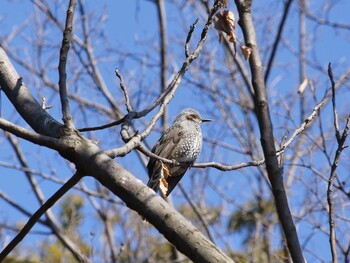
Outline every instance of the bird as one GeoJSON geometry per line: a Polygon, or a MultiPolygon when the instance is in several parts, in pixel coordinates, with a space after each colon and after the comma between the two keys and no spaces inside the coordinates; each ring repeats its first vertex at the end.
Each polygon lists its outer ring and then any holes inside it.
{"type": "Polygon", "coordinates": [[[151,157],[148,163],[147,167],[149,179],[147,186],[151,188],[156,192],[160,189],[163,198],[167,198],[186,172],[194,163],[202,149],[202,135],[200,125],[203,122],[208,122],[212,120],[201,118],[199,112],[191,108],[187,108],[179,113],[172,124],[162,135],[151,151],[158,156],[181,163],[179,165],[165,164],[160,160],[151,157]]]}

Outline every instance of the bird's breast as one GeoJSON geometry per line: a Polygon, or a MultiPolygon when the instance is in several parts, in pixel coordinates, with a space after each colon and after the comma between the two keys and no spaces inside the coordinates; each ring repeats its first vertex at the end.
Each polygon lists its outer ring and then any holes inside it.
{"type": "Polygon", "coordinates": [[[178,146],[176,148],[174,155],[174,159],[178,161],[179,162],[194,162],[197,158],[202,147],[202,137],[200,132],[196,131],[192,132],[186,132],[183,136],[183,137],[179,142],[178,146]]]}

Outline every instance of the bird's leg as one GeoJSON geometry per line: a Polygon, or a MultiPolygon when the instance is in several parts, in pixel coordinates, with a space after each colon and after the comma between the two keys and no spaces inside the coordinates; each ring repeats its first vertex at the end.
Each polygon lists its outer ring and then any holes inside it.
{"type": "Polygon", "coordinates": [[[169,169],[165,163],[161,162],[162,167],[161,170],[161,176],[159,180],[160,182],[159,188],[164,199],[166,196],[168,189],[168,182],[165,180],[170,176],[171,176],[169,169]]]}

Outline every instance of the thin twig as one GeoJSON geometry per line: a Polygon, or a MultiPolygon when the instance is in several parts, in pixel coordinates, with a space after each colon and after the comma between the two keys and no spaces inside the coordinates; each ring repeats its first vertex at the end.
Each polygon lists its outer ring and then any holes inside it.
{"type": "Polygon", "coordinates": [[[125,117],[124,117],[120,119],[111,123],[106,124],[104,125],[91,127],[81,128],[78,129],[79,132],[85,132],[89,131],[100,130],[108,128],[119,125],[123,123],[125,119],[125,117]]]}
{"type": "Polygon", "coordinates": [[[288,140],[282,145],[281,149],[278,150],[277,153],[280,153],[284,151],[295,139],[295,138],[307,128],[311,125],[312,121],[315,119],[319,112],[325,104],[326,102],[327,101],[323,100],[313,108],[312,112],[301,124],[294,132],[288,140]]]}
{"type": "Polygon", "coordinates": [[[117,67],[115,70],[116,77],[117,76],[119,78],[120,82],[120,88],[121,88],[124,95],[125,101],[125,103],[127,110],[129,113],[133,111],[132,107],[130,103],[130,101],[126,87],[124,83],[124,82],[123,78],[118,69],[117,67]]]}
{"type": "Polygon", "coordinates": [[[335,83],[332,70],[331,63],[329,63],[328,66],[328,75],[331,82],[332,96],[332,103],[334,119],[334,124],[336,136],[337,141],[339,144],[340,138],[340,134],[339,130],[338,117],[336,106],[335,89],[335,83]]]}
{"type": "MultiPolygon", "coordinates": [[[[2,262],[11,251],[18,245],[40,218],[50,208],[66,193],[75,185],[79,182],[83,175],[77,172],[44,203],[32,216],[22,229],[16,236],[4,249],[0,254],[0,262],[2,262]]],[[[82,258],[81,261],[86,261],[86,259],[82,258]]]]}
{"type": "MultiPolygon", "coordinates": [[[[25,172],[28,172],[43,179],[45,179],[50,181],[61,185],[65,184],[66,181],[60,179],[56,176],[52,176],[35,170],[10,163],[2,162],[0,160],[0,166],[25,172]]],[[[72,188],[83,193],[89,196],[93,196],[97,198],[102,199],[108,202],[118,205],[124,205],[124,203],[120,201],[118,201],[114,198],[110,196],[107,196],[102,193],[95,191],[89,189],[82,184],[79,187],[79,185],[72,188]]]]}
{"type": "MultiPolygon", "coordinates": [[[[75,34],[71,37],[73,37],[74,44],[77,44],[81,49],[85,51],[88,60],[87,64],[80,55],[79,56],[80,51],[75,50],[77,55],[85,66],[87,70],[93,79],[97,87],[101,92],[105,98],[107,100],[115,115],[120,118],[122,113],[119,107],[115,101],[106,84],[98,67],[97,61],[94,55],[93,49],[91,45],[88,23],[88,18],[86,14],[84,5],[84,0],[79,0],[79,8],[81,15],[81,21],[83,33],[83,41],[75,34]]],[[[46,11],[44,8],[43,12],[50,12],[50,10],[46,11]]]]}
{"type": "Polygon", "coordinates": [[[195,28],[199,20],[198,17],[193,24],[191,26],[188,34],[186,39],[185,46],[185,55],[187,59],[190,55],[189,47],[189,43],[190,41],[195,28]]]}
{"type": "Polygon", "coordinates": [[[349,24],[345,24],[333,22],[323,18],[319,15],[315,15],[310,12],[307,8],[303,8],[301,11],[305,14],[306,17],[315,22],[319,24],[319,25],[323,25],[328,26],[333,28],[331,29],[341,29],[350,30],[350,26],[349,24]]]}
{"type": "Polygon", "coordinates": [[[67,12],[65,28],[63,32],[63,36],[62,43],[60,50],[59,67],[58,65],[59,77],[59,91],[62,109],[63,119],[66,128],[70,129],[74,129],[74,125],[71,114],[68,99],[66,82],[67,82],[66,66],[69,48],[70,48],[70,43],[72,34],[73,26],[73,20],[74,12],[77,1],[75,0],[70,0],[69,5],[67,12]]]}
{"type": "MultiPolygon", "coordinates": [[[[84,257],[82,251],[76,246],[75,242],[73,242],[71,238],[66,235],[60,226],[56,223],[57,221],[53,212],[49,208],[46,213],[46,219],[45,223],[47,227],[51,229],[51,230],[63,244],[63,246],[67,248],[77,260],[79,260],[84,257]]],[[[26,159],[19,146],[18,142],[10,133],[6,133],[6,137],[7,137],[10,143],[13,148],[18,160],[25,169],[22,169],[26,176],[31,186],[32,190],[36,197],[41,206],[45,201],[45,197],[33,175],[28,171],[29,167],[27,163],[26,159]]]]}
{"type": "Polygon", "coordinates": [[[220,1],[216,0],[207,19],[206,23],[202,31],[201,36],[196,48],[186,59],[178,73],[176,74],[166,90],[157,98],[155,102],[143,111],[137,112],[130,112],[125,118],[125,122],[123,123],[121,133],[123,140],[128,142],[124,146],[114,149],[106,151],[105,153],[112,158],[119,156],[123,156],[139,146],[142,140],[147,137],[152,130],[159,118],[163,115],[166,105],[170,102],[181,83],[183,77],[191,63],[198,57],[201,50],[206,39],[210,25],[212,24],[213,18],[220,6],[220,1]],[[155,114],[147,128],[141,133],[133,136],[132,138],[129,138],[127,132],[131,126],[133,118],[139,118],[145,116],[157,106],[159,105],[160,103],[160,107],[157,113],[155,114]]]}
{"type": "Polygon", "coordinates": [[[209,228],[208,223],[205,217],[201,214],[200,209],[191,199],[190,197],[180,183],[178,186],[180,190],[198,218],[200,222],[201,222],[204,229],[207,234],[208,238],[214,243],[215,243],[214,237],[209,228]]]}
{"type": "Polygon", "coordinates": [[[331,169],[331,173],[328,181],[327,194],[327,200],[329,208],[328,217],[329,215],[329,221],[330,235],[329,240],[331,249],[332,257],[332,262],[334,263],[338,262],[337,258],[336,245],[335,220],[334,222],[334,206],[332,194],[333,185],[333,181],[334,179],[337,175],[336,171],[340,158],[342,151],[347,146],[344,146],[345,141],[347,137],[350,126],[350,115],[347,119],[346,127],[345,127],[342,135],[339,141],[338,142],[338,146],[331,169]]]}
{"type": "MultiPolygon", "coordinates": [[[[4,193],[0,191],[0,198],[4,200],[6,202],[11,206],[18,210],[20,212],[28,217],[31,217],[32,215],[32,213],[31,213],[27,210],[21,205],[17,203],[4,193]]],[[[42,219],[39,219],[38,222],[43,225],[47,226],[47,224],[46,220],[42,219]]],[[[16,232],[18,232],[18,228],[16,228],[16,232]]]]}
{"type": "Polygon", "coordinates": [[[262,159],[258,161],[254,161],[246,162],[234,165],[225,165],[220,163],[214,162],[200,163],[196,163],[191,167],[200,168],[205,168],[210,167],[215,168],[222,171],[229,171],[236,170],[247,167],[256,166],[260,166],[265,163],[265,159],[262,159]]]}
{"type": "MultiPolygon", "coordinates": [[[[222,171],[230,171],[239,169],[252,166],[259,166],[263,164],[264,164],[265,160],[263,159],[261,159],[263,160],[246,162],[234,165],[226,165],[219,163],[216,162],[198,163],[193,164],[192,167],[199,168],[206,168],[210,167],[215,168],[222,171]]],[[[140,147],[137,147],[137,150],[141,152],[147,156],[154,159],[162,161],[163,163],[170,164],[176,166],[181,166],[181,163],[177,162],[177,161],[164,158],[157,155],[149,151],[142,146],[138,146],[140,147]]]]}
{"type": "Polygon", "coordinates": [[[334,119],[334,125],[336,138],[338,145],[334,159],[333,163],[332,163],[330,176],[328,181],[327,194],[327,200],[329,208],[328,214],[329,220],[330,235],[329,239],[332,257],[332,262],[337,263],[338,261],[337,257],[336,244],[335,222],[334,219],[334,206],[332,193],[333,191],[334,179],[337,175],[336,170],[338,166],[341,154],[343,150],[347,146],[343,146],[347,137],[350,124],[350,115],[348,116],[346,124],[342,136],[340,136],[338,120],[338,116],[336,108],[335,91],[335,83],[331,66],[331,63],[329,63],[328,68],[328,75],[331,82],[332,96],[333,115],[334,119]]]}
{"type": "Polygon", "coordinates": [[[265,76],[265,83],[267,82],[272,66],[278,47],[278,45],[280,41],[285,22],[288,16],[289,11],[291,4],[293,1],[292,0],[288,0],[285,4],[284,11],[281,22],[280,22],[277,34],[272,48],[272,52],[269,59],[266,69],[265,76]]]}

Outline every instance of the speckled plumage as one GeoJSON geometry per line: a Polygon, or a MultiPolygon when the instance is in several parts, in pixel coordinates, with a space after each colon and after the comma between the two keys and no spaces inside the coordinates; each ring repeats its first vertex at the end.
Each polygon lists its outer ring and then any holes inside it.
{"type": "MultiPolygon", "coordinates": [[[[196,160],[202,148],[202,136],[200,126],[200,122],[210,121],[201,118],[199,113],[192,109],[185,109],[177,116],[173,123],[163,134],[151,151],[159,156],[172,160],[175,160],[181,164],[181,166],[177,166],[167,165],[170,175],[166,180],[168,184],[168,190],[165,196],[168,196],[180,180],[187,170],[196,160]]],[[[151,158],[147,166],[149,178],[148,186],[157,192],[160,183],[159,181],[161,177],[162,163],[154,158],[151,158]]]]}

